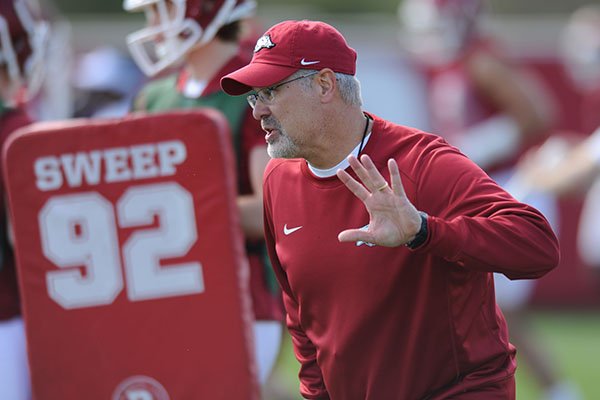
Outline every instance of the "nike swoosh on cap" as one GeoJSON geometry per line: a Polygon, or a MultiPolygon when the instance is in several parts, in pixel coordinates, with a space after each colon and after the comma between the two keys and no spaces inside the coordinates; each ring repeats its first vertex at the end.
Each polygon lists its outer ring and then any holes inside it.
{"type": "Polygon", "coordinates": [[[284,226],[284,233],[285,235],[289,235],[297,231],[303,227],[304,226],[293,227],[295,228],[289,228],[289,230],[286,223],[284,226]]]}
{"type": "Polygon", "coordinates": [[[306,66],[316,64],[321,62],[319,60],[313,61],[306,61],[304,58],[300,61],[301,65],[306,66]]]}

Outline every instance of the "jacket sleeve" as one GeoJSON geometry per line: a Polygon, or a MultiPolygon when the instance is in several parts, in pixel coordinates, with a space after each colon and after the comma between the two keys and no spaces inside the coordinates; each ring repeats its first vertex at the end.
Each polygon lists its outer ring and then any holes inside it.
{"type": "Polygon", "coordinates": [[[268,185],[264,185],[264,214],[265,238],[269,255],[275,275],[282,290],[283,301],[286,313],[286,324],[291,337],[295,355],[300,364],[299,378],[300,382],[300,393],[306,399],[312,399],[327,400],[329,397],[323,380],[322,373],[317,363],[317,356],[316,347],[308,337],[304,331],[301,324],[299,314],[299,305],[289,284],[286,273],[282,267],[276,254],[274,232],[271,216],[271,209],[268,185]]]}
{"type": "Polygon", "coordinates": [[[424,153],[416,182],[415,206],[428,214],[428,240],[416,251],[427,251],[470,270],[504,273],[510,279],[538,278],[557,266],[559,259],[559,248],[558,241],[549,224],[541,213],[532,207],[514,199],[477,166],[453,148],[448,146],[441,146],[424,153]]]}

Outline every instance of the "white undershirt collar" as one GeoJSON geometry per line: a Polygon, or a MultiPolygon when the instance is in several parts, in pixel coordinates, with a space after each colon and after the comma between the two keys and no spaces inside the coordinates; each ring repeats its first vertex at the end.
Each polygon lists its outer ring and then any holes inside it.
{"type": "MultiPolygon", "coordinates": [[[[335,166],[331,168],[327,169],[320,169],[312,166],[311,164],[307,162],[308,167],[313,174],[318,177],[322,178],[326,178],[331,177],[335,175],[338,169],[344,170],[349,167],[348,157],[351,155],[358,157],[361,143],[359,143],[351,152],[351,153],[335,166]]],[[[365,138],[362,149],[364,149],[368,142],[371,135],[370,131],[365,138]]]]}

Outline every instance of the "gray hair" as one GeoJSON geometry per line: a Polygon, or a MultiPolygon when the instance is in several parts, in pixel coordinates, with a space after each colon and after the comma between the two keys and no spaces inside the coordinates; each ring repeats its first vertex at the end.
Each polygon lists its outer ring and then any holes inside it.
{"type": "MultiPolygon", "coordinates": [[[[360,82],[355,76],[336,72],[335,74],[338,85],[338,90],[343,101],[347,104],[353,106],[362,106],[362,100],[360,82]]],[[[298,77],[309,74],[313,72],[320,72],[317,70],[312,70],[300,69],[291,75],[288,79],[298,78],[298,77]]],[[[300,80],[300,84],[307,88],[312,85],[312,80],[300,80]]]]}

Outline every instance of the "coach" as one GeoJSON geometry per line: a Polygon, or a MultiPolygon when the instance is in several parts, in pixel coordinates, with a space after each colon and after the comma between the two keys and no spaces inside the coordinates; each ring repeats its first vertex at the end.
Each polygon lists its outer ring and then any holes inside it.
{"type": "Polygon", "coordinates": [[[492,272],[500,272],[512,279],[539,278],[558,264],[558,242],[544,217],[535,209],[512,198],[464,155],[439,137],[412,128],[396,125],[363,111],[359,84],[355,76],[356,54],[337,30],[323,22],[287,21],[271,27],[257,43],[252,63],[222,78],[221,87],[232,96],[247,93],[255,118],[261,120],[272,159],[264,175],[265,230],[270,256],[282,290],[296,356],[300,363],[300,392],[305,399],[363,400],[418,399],[515,399],[515,348],[510,344],[505,321],[495,302],[492,272]]]}

